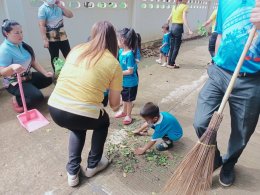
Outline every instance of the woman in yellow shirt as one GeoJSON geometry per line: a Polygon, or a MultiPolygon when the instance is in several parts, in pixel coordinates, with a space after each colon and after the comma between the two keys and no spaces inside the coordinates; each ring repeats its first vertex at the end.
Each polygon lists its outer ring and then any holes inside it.
{"type": "Polygon", "coordinates": [[[55,123],[62,127],[66,128],[70,130],[69,147],[69,160],[66,166],[69,186],[76,186],[79,182],[78,176],[80,168],[82,150],[84,146],[87,129],[93,129],[92,139],[92,143],[88,158],[87,167],[84,172],[87,177],[91,177],[108,166],[108,158],[102,157],[104,144],[108,133],[108,128],[110,124],[108,115],[101,104],[104,97],[104,92],[109,88],[109,99],[110,107],[116,112],[120,105],[120,95],[122,88],[122,71],[117,58],[118,49],[117,38],[115,30],[111,23],[105,21],[96,23],[92,28],[90,42],[79,45],[72,49],[67,58],[64,66],[57,81],[55,88],[48,101],[50,113],[55,123]]]}
{"type": "Polygon", "coordinates": [[[168,19],[168,23],[171,23],[171,41],[169,57],[168,66],[166,67],[171,68],[179,68],[179,67],[175,62],[176,59],[181,45],[182,39],[182,35],[184,31],[183,27],[183,23],[185,25],[188,30],[188,33],[191,34],[193,33],[190,28],[187,19],[187,12],[188,8],[187,4],[187,0],[177,0],[176,2],[176,6],[174,7],[173,8],[171,13],[168,19]]]}

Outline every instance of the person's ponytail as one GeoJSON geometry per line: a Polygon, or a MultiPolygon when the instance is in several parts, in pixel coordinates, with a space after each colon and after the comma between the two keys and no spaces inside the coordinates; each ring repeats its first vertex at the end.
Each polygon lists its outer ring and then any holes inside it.
{"type": "Polygon", "coordinates": [[[30,46],[24,42],[22,42],[22,47],[29,52],[31,56],[31,60],[32,62],[35,61],[35,55],[34,51],[31,46],[30,46]]]}

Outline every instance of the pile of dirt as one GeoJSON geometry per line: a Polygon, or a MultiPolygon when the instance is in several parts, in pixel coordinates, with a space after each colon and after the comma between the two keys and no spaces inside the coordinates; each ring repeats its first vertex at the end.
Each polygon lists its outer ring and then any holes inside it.
{"type": "Polygon", "coordinates": [[[154,47],[156,46],[148,46],[150,47],[142,48],[141,53],[142,57],[145,58],[154,57],[158,57],[160,53],[159,47],[158,46],[154,47]]]}

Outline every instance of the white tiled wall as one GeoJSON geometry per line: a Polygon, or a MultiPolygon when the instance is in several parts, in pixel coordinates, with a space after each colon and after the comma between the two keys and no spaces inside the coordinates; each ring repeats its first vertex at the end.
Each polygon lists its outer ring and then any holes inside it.
{"type": "MultiPolygon", "coordinates": [[[[161,27],[166,21],[175,3],[175,0],[87,0],[63,0],[66,7],[70,8],[74,13],[74,17],[71,19],[65,19],[65,26],[71,45],[73,46],[86,40],[90,33],[91,26],[97,21],[102,20],[108,20],[112,22],[117,29],[125,27],[133,27],[136,31],[140,33],[144,42],[150,41],[161,38],[161,27]]],[[[7,17],[8,13],[9,13],[10,18],[16,20],[22,24],[25,35],[25,39],[35,50],[39,59],[48,59],[49,55],[46,49],[43,48],[38,26],[37,13],[38,7],[42,4],[42,0],[0,0],[0,19],[7,17]]],[[[189,10],[188,19],[191,27],[194,31],[198,26],[198,22],[204,22],[211,13],[216,5],[216,0],[190,0],[188,4],[190,8],[189,10]]]]}

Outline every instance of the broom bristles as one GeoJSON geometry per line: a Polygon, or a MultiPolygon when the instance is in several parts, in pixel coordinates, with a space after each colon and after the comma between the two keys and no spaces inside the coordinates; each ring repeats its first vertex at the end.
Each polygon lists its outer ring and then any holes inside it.
{"type": "Polygon", "coordinates": [[[223,116],[215,112],[206,131],[198,142],[184,158],[175,171],[173,175],[169,180],[163,189],[163,193],[172,192],[169,194],[184,195],[197,195],[205,194],[211,187],[214,162],[216,146],[216,137],[217,131],[223,118],[223,116]]]}

